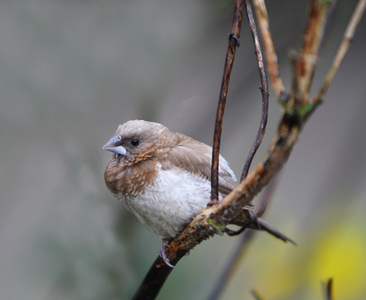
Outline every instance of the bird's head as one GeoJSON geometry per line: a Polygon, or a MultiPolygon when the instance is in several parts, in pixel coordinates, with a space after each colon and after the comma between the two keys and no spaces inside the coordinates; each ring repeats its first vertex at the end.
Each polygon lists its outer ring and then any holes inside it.
{"type": "Polygon", "coordinates": [[[114,158],[119,159],[126,163],[135,163],[163,153],[178,143],[178,139],[177,135],[166,127],[158,123],[144,121],[142,120],[131,120],[119,126],[115,134],[103,147],[103,149],[110,151],[114,154],[114,158]]]}

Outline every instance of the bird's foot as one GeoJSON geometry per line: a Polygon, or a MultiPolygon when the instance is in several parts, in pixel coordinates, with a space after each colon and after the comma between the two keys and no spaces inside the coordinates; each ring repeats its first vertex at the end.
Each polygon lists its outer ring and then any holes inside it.
{"type": "Polygon", "coordinates": [[[172,268],[174,268],[174,265],[170,264],[170,261],[166,255],[165,250],[167,246],[167,242],[170,240],[163,238],[162,241],[162,245],[160,249],[159,250],[159,254],[160,256],[164,261],[166,265],[172,268]]]}

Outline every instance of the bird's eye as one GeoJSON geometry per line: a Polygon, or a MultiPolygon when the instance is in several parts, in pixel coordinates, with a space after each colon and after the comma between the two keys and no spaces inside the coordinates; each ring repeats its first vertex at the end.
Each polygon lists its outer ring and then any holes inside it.
{"type": "Polygon", "coordinates": [[[131,140],[131,145],[136,146],[140,143],[139,139],[135,138],[131,140]]]}

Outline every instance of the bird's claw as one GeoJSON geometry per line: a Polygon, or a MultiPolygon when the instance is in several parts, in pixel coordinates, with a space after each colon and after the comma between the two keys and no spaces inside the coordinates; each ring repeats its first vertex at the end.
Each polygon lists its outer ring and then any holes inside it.
{"type": "Polygon", "coordinates": [[[174,268],[174,265],[170,264],[170,261],[166,255],[165,250],[167,246],[167,240],[165,239],[162,240],[162,245],[160,249],[159,250],[159,256],[164,260],[165,264],[171,268],[174,268]]]}

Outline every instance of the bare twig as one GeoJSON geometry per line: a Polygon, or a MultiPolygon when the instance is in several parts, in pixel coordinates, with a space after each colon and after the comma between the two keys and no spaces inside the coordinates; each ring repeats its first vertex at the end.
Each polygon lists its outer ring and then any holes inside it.
{"type": "Polygon", "coordinates": [[[330,278],[325,282],[323,283],[325,290],[325,300],[332,300],[334,299],[333,292],[333,280],[334,279],[330,278]]]}
{"type": "Polygon", "coordinates": [[[319,92],[311,101],[314,103],[318,101],[323,97],[335,75],[343,60],[351,42],[358,24],[364,12],[366,5],[366,0],[359,0],[345,32],[343,39],[339,47],[335,57],[333,61],[332,66],[327,75],[322,87],[319,92]]]}
{"type": "Polygon", "coordinates": [[[298,72],[297,83],[299,92],[298,95],[302,97],[299,99],[294,98],[295,102],[298,101],[304,106],[309,100],[310,88],[312,81],[317,60],[320,46],[323,36],[327,18],[329,12],[336,0],[311,0],[310,10],[307,25],[304,36],[302,48],[298,60],[298,64],[297,68],[298,72]]]}
{"type": "Polygon", "coordinates": [[[229,36],[229,40],[226,57],[224,70],[221,87],[219,100],[216,117],[213,144],[212,160],[211,173],[211,200],[208,205],[210,206],[218,203],[218,198],[219,162],[220,144],[224,112],[225,108],[229,85],[236,49],[238,45],[239,41],[241,25],[242,21],[243,5],[243,0],[235,0],[234,7],[234,15],[232,23],[232,27],[231,32],[229,36]]]}
{"type": "Polygon", "coordinates": [[[233,274],[236,266],[238,265],[238,261],[244,254],[248,249],[251,242],[255,234],[255,230],[247,230],[241,235],[237,245],[229,260],[226,264],[224,270],[221,272],[220,277],[215,285],[213,290],[208,298],[210,300],[215,300],[219,299],[226,285],[233,274]]]}
{"type": "Polygon", "coordinates": [[[259,293],[257,290],[253,289],[252,291],[251,289],[251,293],[255,300],[264,300],[264,299],[259,293]]]}
{"type": "Polygon", "coordinates": [[[247,176],[250,166],[255,155],[262,141],[266,128],[268,116],[268,98],[269,100],[268,88],[267,77],[264,65],[262,54],[255,23],[250,3],[248,0],[245,0],[244,3],[253,39],[256,54],[261,83],[262,103],[262,113],[260,126],[256,136],[255,140],[252,145],[250,152],[245,163],[243,171],[241,177],[241,181],[247,176]]]}
{"type": "Polygon", "coordinates": [[[300,89],[299,88],[300,77],[301,77],[300,73],[299,62],[298,64],[300,54],[296,51],[291,51],[289,55],[290,60],[292,69],[292,82],[291,89],[289,97],[289,101],[287,107],[289,109],[293,111],[299,111],[303,104],[300,100],[302,98],[302,94],[300,89]]]}
{"type": "MultiPolygon", "coordinates": [[[[214,300],[218,299],[222,293],[224,288],[235,271],[236,268],[239,264],[239,260],[243,259],[246,252],[257,231],[253,230],[247,230],[241,235],[235,250],[234,251],[220,276],[215,285],[213,290],[210,295],[209,300],[214,300]]],[[[261,217],[264,213],[269,202],[272,198],[276,187],[278,182],[278,175],[275,178],[266,189],[263,194],[254,212],[256,217],[261,217]]]]}
{"type": "Polygon", "coordinates": [[[275,91],[276,95],[279,99],[286,100],[287,98],[284,86],[281,78],[279,74],[279,69],[277,56],[275,51],[271,33],[269,29],[269,20],[264,0],[253,0],[253,2],[262,37],[262,40],[264,44],[265,54],[271,79],[273,87],[275,91]]]}

